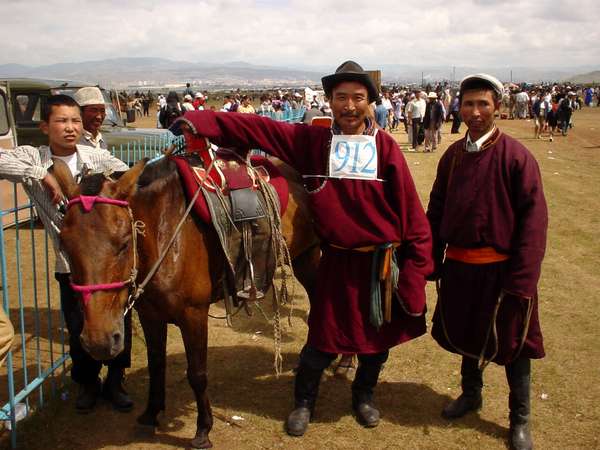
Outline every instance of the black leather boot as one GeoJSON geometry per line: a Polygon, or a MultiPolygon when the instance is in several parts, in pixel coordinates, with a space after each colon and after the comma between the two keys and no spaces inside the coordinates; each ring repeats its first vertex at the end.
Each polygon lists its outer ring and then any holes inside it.
{"type": "Polygon", "coordinates": [[[482,372],[478,369],[477,360],[471,358],[463,357],[461,367],[461,381],[462,393],[459,397],[448,404],[442,411],[442,416],[447,419],[453,419],[462,417],[471,411],[476,411],[480,409],[482,405],[482,397],[481,393],[483,385],[482,376],[482,372]]]}
{"type": "Polygon", "coordinates": [[[318,392],[319,383],[324,369],[315,369],[310,367],[305,363],[301,362],[296,373],[294,393],[295,401],[295,406],[289,415],[286,421],[286,432],[292,436],[301,436],[305,434],[312,416],[318,392]]]}
{"type": "Polygon", "coordinates": [[[103,397],[109,401],[110,401],[114,408],[115,409],[121,412],[129,412],[133,407],[133,402],[123,387],[124,369],[120,368],[113,368],[109,367],[108,374],[103,386],[103,397]]]}
{"type": "Polygon", "coordinates": [[[530,450],[534,447],[529,427],[530,405],[530,359],[526,358],[520,358],[505,367],[508,383],[510,388],[509,401],[509,408],[510,412],[509,417],[510,422],[509,435],[509,440],[510,448],[514,450],[530,450]]]}
{"type": "Polygon", "coordinates": [[[92,411],[96,403],[97,399],[100,394],[101,390],[101,382],[98,378],[94,381],[89,383],[84,383],[79,385],[79,389],[75,404],[76,411],[81,414],[86,414],[92,411]]]}
{"type": "Polygon", "coordinates": [[[359,363],[352,386],[352,407],[355,415],[359,423],[364,426],[370,428],[378,426],[380,419],[380,412],[375,406],[373,400],[373,394],[383,364],[387,359],[388,351],[379,354],[367,355],[359,355],[359,363]]]}

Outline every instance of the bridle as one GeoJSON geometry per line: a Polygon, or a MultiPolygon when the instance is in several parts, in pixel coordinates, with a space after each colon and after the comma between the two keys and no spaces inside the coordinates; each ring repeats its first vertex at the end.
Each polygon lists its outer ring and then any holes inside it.
{"type": "Polygon", "coordinates": [[[138,257],[137,242],[138,234],[145,236],[145,226],[144,222],[134,219],[133,214],[128,201],[98,196],[92,196],[80,195],[69,200],[67,209],[80,203],[85,213],[89,213],[96,204],[104,204],[127,208],[127,211],[131,222],[132,240],[133,264],[129,278],[123,281],[107,283],[83,285],[78,285],[71,282],[70,285],[73,290],[82,294],[82,298],[85,306],[89,301],[93,293],[100,291],[120,290],[129,286],[130,293],[127,300],[127,304],[125,308],[124,315],[128,313],[141,293],[140,288],[136,283],[138,272],[138,257]]]}

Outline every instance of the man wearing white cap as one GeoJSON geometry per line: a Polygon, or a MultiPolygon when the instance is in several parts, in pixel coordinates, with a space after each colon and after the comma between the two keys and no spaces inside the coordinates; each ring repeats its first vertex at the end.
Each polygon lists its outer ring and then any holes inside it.
{"type": "Polygon", "coordinates": [[[438,300],[433,319],[432,337],[446,350],[462,355],[461,378],[462,394],[443,409],[442,416],[452,420],[482,407],[483,370],[490,361],[504,366],[509,387],[510,448],[519,450],[532,449],[532,441],[528,425],[530,412],[530,360],[545,357],[543,340],[538,317],[537,286],[546,245],[547,211],[538,164],[532,154],[519,142],[503,133],[495,126],[494,117],[499,108],[503,86],[497,79],[487,74],[476,74],[465,78],[460,85],[460,114],[468,129],[467,135],[449,147],[440,160],[427,211],[433,234],[435,271],[433,277],[438,283],[438,300]]]}
{"type": "Polygon", "coordinates": [[[423,126],[425,129],[425,152],[435,151],[439,142],[438,135],[444,119],[444,108],[437,95],[435,92],[431,92],[427,96],[428,100],[423,121],[423,126]]]}
{"type": "Polygon", "coordinates": [[[184,101],[181,106],[184,113],[188,111],[192,111],[195,109],[192,103],[192,97],[189,93],[184,96],[184,101]]]}
{"type": "Polygon", "coordinates": [[[81,108],[82,114],[82,121],[83,129],[79,144],[93,147],[97,149],[107,149],[107,145],[100,131],[101,126],[106,116],[105,101],[101,91],[98,87],[85,87],[78,90],[75,94],[74,98],[81,108]]]}

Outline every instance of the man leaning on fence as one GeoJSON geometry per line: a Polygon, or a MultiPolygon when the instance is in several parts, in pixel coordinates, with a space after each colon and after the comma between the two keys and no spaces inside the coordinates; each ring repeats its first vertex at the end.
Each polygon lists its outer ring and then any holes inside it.
{"type": "Polygon", "coordinates": [[[42,112],[41,130],[48,136],[49,145],[37,148],[30,146],[21,146],[14,149],[0,151],[0,178],[15,182],[20,182],[31,199],[52,241],[56,254],[55,277],[59,283],[62,309],[69,334],[70,354],[72,360],[71,377],[80,387],[75,406],[77,411],[83,413],[91,411],[101,393],[120,411],[129,411],[133,405],[122,385],[124,369],[130,366],[131,338],[131,317],[127,316],[125,326],[126,330],[125,349],[118,357],[106,363],[108,367],[108,375],[103,387],[99,378],[102,363],[93,359],[82,347],[79,338],[83,325],[83,312],[80,301],[70,286],[68,261],[60,249],[59,236],[63,218],[59,205],[64,199],[57,182],[49,170],[53,164],[53,158],[62,159],[70,169],[75,178],[85,171],[100,173],[128,170],[128,166],[107,151],[78,144],[82,131],[81,107],[70,97],[62,95],[48,97],[42,112]]]}

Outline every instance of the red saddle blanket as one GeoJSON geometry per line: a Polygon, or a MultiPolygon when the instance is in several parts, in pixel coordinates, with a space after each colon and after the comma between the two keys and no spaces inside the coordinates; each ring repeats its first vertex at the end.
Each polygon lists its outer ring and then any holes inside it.
{"type": "MultiPolygon", "coordinates": [[[[211,182],[203,185],[208,190],[215,190],[215,185],[223,194],[227,195],[230,189],[255,188],[257,183],[249,174],[248,169],[245,165],[232,163],[230,159],[224,158],[217,158],[214,165],[216,170],[211,175],[211,182]]],[[[274,187],[279,199],[281,217],[285,213],[288,202],[289,189],[287,181],[275,165],[265,157],[257,156],[251,156],[251,165],[262,178],[267,180],[274,187]]],[[[190,165],[190,160],[185,156],[171,156],[170,159],[175,162],[180,176],[183,182],[188,202],[193,197],[200,184],[200,180],[204,178],[205,174],[204,168],[190,165]]],[[[209,209],[204,196],[199,194],[193,208],[195,212],[201,220],[208,224],[212,223],[209,209]]]]}

